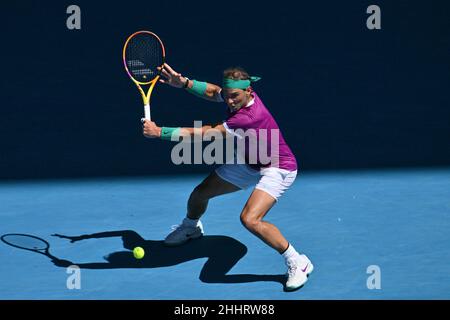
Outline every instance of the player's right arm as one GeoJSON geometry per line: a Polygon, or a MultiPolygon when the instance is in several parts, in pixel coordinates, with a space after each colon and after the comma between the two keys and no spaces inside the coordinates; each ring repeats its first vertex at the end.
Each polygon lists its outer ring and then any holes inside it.
{"type": "Polygon", "coordinates": [[[143,125],[143,135],[147,138],[160,138],[164,140],[178,141],[186,137],[192,138],[188,141],[195,142],[194,136],[198,136],[202,141],[206,135],[213,136],[217,138],[227,138],[227,131],[225,127],[222,122],[214,124],[209,125],[205,125],[201,127],[196,128],[190,127],[180,127],[176,128],[162,127],[157,126],[155,122],[147,120],[144,120],[143,125]]]}
{"type": "Polygon", "coordinates": [[[175,71],[166,63],[161,71],[162,76],[159,81],[161,82],[177,88],[184,88],[188,91],[201,98],[205,99],[209,101],[218,102],[224,102],[220,93],[222,89],[221,87],[211,83],[203,82],[198,81],[189,79],[183,76],[179,73],[175,71]]]}

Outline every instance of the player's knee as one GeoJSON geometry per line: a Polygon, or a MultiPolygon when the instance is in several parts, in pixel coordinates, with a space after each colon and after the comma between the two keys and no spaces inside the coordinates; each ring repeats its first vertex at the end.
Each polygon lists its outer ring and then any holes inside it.
{"type": "Polygon", "coordinates": [[[208,193],[209,195],[208,188],[204,185],[200,184],[193,190],[190,196],[190,200],[193,201],[207,201],[209,198],[208,193]]]}
{"type": "Polygon", "coordinates": [[[251,215],[244,213],[242,215],[241,213],[240,220],[241,222],[248,230],[253,231],[257,231],[260,221],[251,215]]]}

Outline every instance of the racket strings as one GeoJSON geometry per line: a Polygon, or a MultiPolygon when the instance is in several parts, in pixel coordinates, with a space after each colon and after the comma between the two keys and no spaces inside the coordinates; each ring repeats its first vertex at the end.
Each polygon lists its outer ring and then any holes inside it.
{"type": "Polygon", "coordinates": [[[132,77],[139,82],[148,82],[154,79],[159,73],[157,68],[163,64],[164,60],[162,47],[160,42],[156,37],[146,33],[141,33],[133,36],[128,43],[125,52],[125,58],[127,67],[132,77]]]}

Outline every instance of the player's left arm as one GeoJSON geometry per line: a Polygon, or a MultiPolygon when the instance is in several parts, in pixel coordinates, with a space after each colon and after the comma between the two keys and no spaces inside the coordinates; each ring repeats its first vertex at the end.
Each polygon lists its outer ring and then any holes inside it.
{"type": "Polygon", "coordinates": [[[155,124],[157,123],[147,120],[143,124],[143,135],[147,138],[160,138],[166,140],[178,141],[183,138],[188,137],[192,138],[196,136],[201,136],[203,140],[206,135],[210,135],[215,137],[219,137],[225,138],[227,134],[227,131],[222,122],[216,124],[206,125],[197,128],[189,127],[180,127],[176,128],[168,127],[160,127],[155,124]]]}
{"type": "Polygon", "coordinates": [[[211,83],[188,79],[188,78],[175,71],[171,66],[166,63],[165,62],[161,71],[161,75],[162,77],[158,80],[162,83],[167,84],[173,87],[178,88],[183,88],[196,96],[209,101],[216,102],[223,102],[223,99],[221,95],[222,88],[219,86],[211,83]]]}

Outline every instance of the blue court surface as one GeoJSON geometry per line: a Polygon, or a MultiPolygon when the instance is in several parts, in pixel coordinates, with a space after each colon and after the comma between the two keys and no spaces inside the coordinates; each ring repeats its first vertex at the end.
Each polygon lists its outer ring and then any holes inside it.
{"type": "Polygon", "coordinates": [[[143,178],[3,182],[0,186],[0,234],[21,233],[40,237],[50,242],[50,254],[80,267],[80,289],[68,289],[67,284],[73,274],[64,263],[57,267],[47,256],[9,246],[0,241],[0,299],[210,299],[300,300],[311,299],[450,299],[450,169],[411,169],[405,170],[320,172],[300,174],[293,186],[267,215],[266,220],[274,223],[298,250],[307,254],[316,266],[304,288],[294,292],[283,292],[285,266],[282,257],[246,230],[239,221],[239,214],[251,190],[242,191],[213,199],[203,219],[206,235],[177,248],[164,248],[162,241],[173,225],[179,223],[185,214],[186,202],[192,190],[205,176],[143,178]],[[367,284],[374,268],[379,268],[379,289],[369,289],[367,284]],[[141,260],[134,259],[130,250],[137,245],[146,248],[146,257],[141,260]],[[85,235],[74,242],[51,234],[73,237],[85,235]]]}

